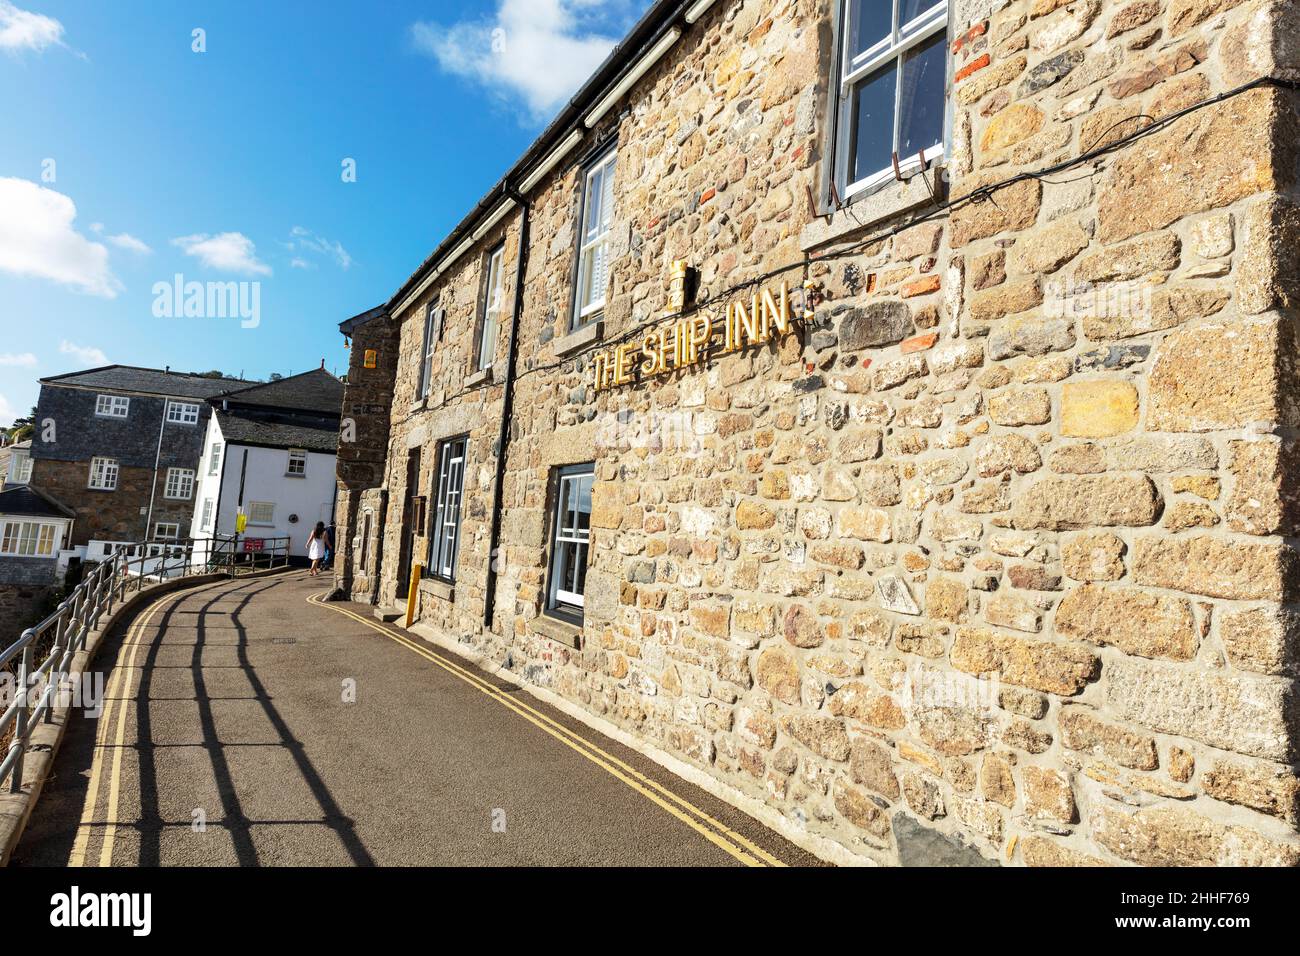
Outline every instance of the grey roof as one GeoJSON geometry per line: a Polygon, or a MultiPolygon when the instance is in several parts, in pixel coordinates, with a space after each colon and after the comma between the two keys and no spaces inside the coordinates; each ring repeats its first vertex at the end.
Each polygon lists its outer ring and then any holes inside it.
{"type": "Polygon", "coordinates": [[[341,414],[344,390],[343,382],[322,368],[264,384],[258,384],[224,393],[218,397],[217,404],[253,406],[310,411],[337,416],[341,414]]]}
{"type": "Polygon", "coordinates": [[[238,408],[225,411],[218,407],[215,413],[226,443],[264,447],[305,450],[328,454],[336,454],[339,436],[339,417],[298,412],[278,412],[272,409],[238,408]]]}
{"type": "Polygon", "coordinates": [[[379,317],[388,317],[387,305],[380,305],[343,321],[339,327],[341,332],[346,335],[351,335],[358,328],[379,317]]]}
{"type": "Polygon", "coordinates": [[[207,399],[231,390],[245,387],[254,383],[235,378],[210,378],[199,375],[123,365],[112,365],[40,379],[42,384],[70,386],[92,389],[118,390],[153,395],[200,399],[207,399]]]}
{"type": "Polygon", "coordinates": [[[41,517],[58,517],[71,518],[75,517],[75,512],[41,492],[27,486],[21,486],[0,493],[0,514],[12,516],[41,517]]]}

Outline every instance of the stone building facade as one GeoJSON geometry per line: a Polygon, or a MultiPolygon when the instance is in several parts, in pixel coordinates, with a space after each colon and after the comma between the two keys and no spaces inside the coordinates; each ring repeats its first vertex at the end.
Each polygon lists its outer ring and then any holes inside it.
{"type": "Polygon", "coordinates": [[[194,493],[207,425],[212,412],[208,398],[252,384],[244,381],[117,365],[42,379],[36,414],[37,427],[33,436],[31,485],[74,511],[76,516],[71,546],[84,546],[93,541],[132,543],[159,537],[158,530],[186,538],[194,513],[194,493]],[[111,463],[96,470],[96,459],[111,463]]]}
{"type": "MultiPolygon", "coordinates": [[[[1297,5],[1287,0],[903,0],[876,42],[871,17],[890,4],[821,0],[660,1],[513,170],[367,324],[393,377],[390,418],[371,422],[370,442],[387,445],[385,468],[341,474],[339,586],[384,607],[402,601],[412,565],[423,564],[416,630],[474,651],[712,780],[720,792],[826,856],[890,864],[937,860],[1008,864],[1289,865],[1300,863],[1295,532],[1297,237],[1297,5]],[[600,207],[605,305],[580,323],[595,208],[600,207]],[[505,304],[489,360],[481,360],[485,316],[498,291],[505,304]],[[675,262],[689,267],[685,290],[669,287],[675,262]],[[375,512],[365,535],[357,523],[360,502],[375,512]],[[371,563],[363,576],[353,564],[364,540],[371,563]],[[454,561],[444,561],[455,506],[454,561]]],[[[360,375],[357,333],[345,407],[382,385],[360,375]]]]}

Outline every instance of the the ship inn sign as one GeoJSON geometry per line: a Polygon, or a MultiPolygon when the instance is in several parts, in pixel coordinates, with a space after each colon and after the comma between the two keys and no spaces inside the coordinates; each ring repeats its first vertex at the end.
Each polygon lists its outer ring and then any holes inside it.
{"type": "MultiPolygon", "coordinates": [[[[711,315],[697,314],[648,330],[643,336],[596,353],[593,360],[595,391],[601,391],[698,365],[705,361],[720,344],[722,353],[732,353],[770,340],[791,330],[794,311],[789,284],[783,281],[776,289],[761,289],[747,298],[739,297],[728,302],[720,326],[711,315]]],[[[670,287],[669,315],[681,312],[689,273],[684,264],[674,261],[670,287]]],[[[798,311],[800,318],[807,320],[813,314],[805,308],[798,311]]]]}

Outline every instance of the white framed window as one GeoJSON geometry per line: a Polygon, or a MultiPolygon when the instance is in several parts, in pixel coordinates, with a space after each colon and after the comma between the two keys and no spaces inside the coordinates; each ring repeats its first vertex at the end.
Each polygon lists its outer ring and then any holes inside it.
{"type": "Polygon", "coordinates": [[[288,451],[287,469],[286,474],[290,477],[305,477],[308,455],[305,450],[292,449],[288,451]]]}
{"type": "Polygon", "coordinates": [[[456,570],[467,443],[465,436],[441,442],[438,451],[438,480],[433,530],[430,539],[430,555],[429,566],[434,576],[448,582],[454,582],[456,570]]]}
{"type": "Polygon", "coordinates": [[[176,500],[187,500],[192,497],[195,474],[193,469],[169,468],[167,472],[164,493],[164,498],[176,500]]]}
{"type": "Polygon", "coordinates": [[[154,538],[157,540],[176,540],[179,536],[180,527],[178,523],[174,522],[158,522],[155,526],[155,531],[154,538]]]}
{"type": "Polygon", "coordinates": [[[32,474],[33,462],[30,456],[25,453],[13,452],[11,481],[16,484],[24,485],[29,483],[32,474]]]}
{"type": "Polygon", "coordinates": [[[617,155],[616,150],[611,150],[585,172],[582,215],[580,224],[575,315],[572,325],[575,329],[593,320],[604,310],[609,277],[609,240],[612,224],[614,201],[613,189],[617,155]]]}
{"type": "Polygon", "coordinates": [[[432,387],[432,375],[433,357],[440,331],[437,327],[437,320],[440,313],[436,303],[431,303],[426,310],[421,351],[421,360],[420,383],[418,397],[422,399],[427,397],[432,387]]]}
{"type": "Polygon", "coordinates": [[[484,293],[481,328],[478,346],[478,369],[482,370],[491,367],[495,358],[497,339],[501,321],[501,314],[504,308],[504,243],[490,254],[484,293]]]}
{"type": "Polygon", "coordinates": [[[592,463],[559,469],[546,609],[558,616],[581,620],[584,604],[585,584],[590,538],[591,505],[594,470],[592,463]]]}
{"type": "Polygon", "coordinates": [[[168,423],[188,425],[194,425],[199,422],[200,406],[195,403],[181,402],[168,400],[166,419],[168,423]]]}
{"type": "Polygon", "coordinates": [[[841,0],[839,106],[835,148],[835,183],[842,200],[894,179],[895,153],[901,174],[911,173],[943,154],[946,127],[947,49],[948,2],[931,0],[841,0]]]}
{"type": "Polygon", "coordinates": [[[248,524],[252,525],[267,526],[274,525],[275,504],[270,502],[250,501],[247,508],[248,524]]]}
{"type": "Polygon", "coordinates": [[[220,473],[221,462],[223,451],[223,445],[219,443],[214,443],[211,447],[208,466],[208,476],[216,476],[220,473]]]}
{"type": "Polygon", "coordinates": [[[94,490],[116,490],[119,474],[119,465],[117,460],[104,457],[94,457],[91,461],[88,487],[94,490]]]}
{"type": "Polygon", "coordinates": [[[213,525],[215,502],[213,498],[206,498],[203,503],[201,515],[200,529],[206,531],[211,530],[213,525]]]}
{"type": "Polygon", "coordinates": [[[59,534],[57,525],[40,522],[17,521],[4,522],[3,530],[0,534],[0,555],[23,557],[51,557],[56,553],[59,534]]]}
{"type": "Polygon", "coordinates": [[[128,418],[130,399],[126,397],[109,395],[97,395],[95,415],[103,417],[128,418]]]}

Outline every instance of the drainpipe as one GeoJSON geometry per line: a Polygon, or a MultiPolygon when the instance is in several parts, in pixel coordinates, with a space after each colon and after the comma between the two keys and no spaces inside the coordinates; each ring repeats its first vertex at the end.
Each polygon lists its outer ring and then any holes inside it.
{"type": "Polygon", "coordinates": [[[162,410],[160,414],[160,425],[153,471],[150,496],[142,541],[146,543],[149,539],[149,530],[152,525],[152,519],[154,508],[161,453],[161,448],[167,415],[167,409],[170,399],[163,397],[162,402],[162,410]]]}
{"type": "Polygon", "coordinates": [[[530,204],[523,196],[511,191],[510,195],[520,206],[519,248],[514,288],[515,298],[509,338],[506,375],[503,387],[502,409],[496,446],[496,462],[489,544],[489,558],[484,610],[484,627],[491,631],[495,606],[498,557],[502,517],[502,500],[513,400],[518,332],[523,310],[523,285],[529,246],[530,218],[530,204]]]}

